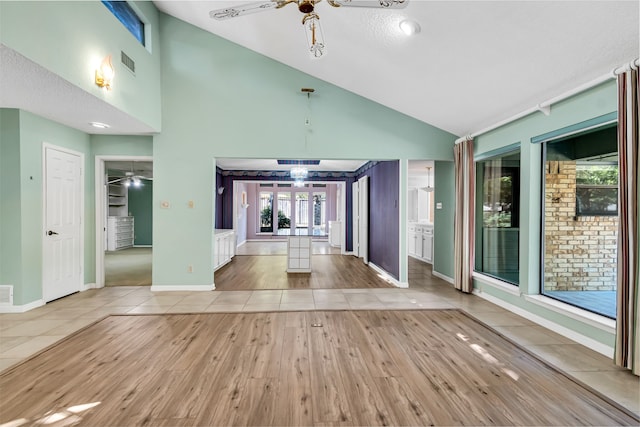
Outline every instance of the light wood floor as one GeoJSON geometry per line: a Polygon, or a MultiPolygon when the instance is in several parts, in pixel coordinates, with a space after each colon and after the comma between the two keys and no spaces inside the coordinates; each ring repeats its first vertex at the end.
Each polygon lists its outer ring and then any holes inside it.
{"type": "Polygon", "coordinates": [[[312,256],[312,273],[286,273],[286,256],[272,255],[274,256],[235,256],[231,262],[214,273],[216,290],[315,289],[389,288],[394,287],[378,275],[376,271],[364,264],[361,259],[352,256],[332,255],[326,255],[312,256]]]}
{"type": "Polygon", "coordinates": [[[294,426],[319,425],[635,425],[639,422],[457,310],[417,311],[341,311],[125,316],[110,316],[0,375],[1,404],[0,424],[22,419],[25,424],[53,424],[107,425],[202,426],[233,425],[294,426]]]}

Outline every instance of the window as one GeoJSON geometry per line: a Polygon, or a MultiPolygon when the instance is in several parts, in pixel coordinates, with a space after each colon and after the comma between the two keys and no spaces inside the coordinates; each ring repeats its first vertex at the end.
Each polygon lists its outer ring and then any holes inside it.
{"type": "Polygon", "coordinates": [[[313,192],[313,236],[327,236],[326,215],[326,192],[313,192]]]}
{"type": "Polygon", "coordinates": [[[308,201],[309,197],[309,192],[297,192],[295,195],[296,199],[295,212],[295,219],[296,235],[308,235],[309,217],[309,205],[308,201]]]}
{"type": "Polygon", "coordinates": [[[520,174],[520,149],[485,159],[476,163],[477,182],[476,197],[476,261],[475,270],[516,285],[519,281],[519,224],[520,174]]]}
{"type": "Polygon", "coordinates": [[[291,226],[291,192],[277,192],[277,218],[278,222],[277,225],[278,235],[289,235],[291,226]]]}
{"type": "Polygon", "coordinates": [[[144,23],[130,5],[125,1],[107,1],[103,0],[102,2],[111,12],[144,47],[145,45],[145,25],[144,23]]]}
{"type": "Polygon", "coordinates": [[[617,243],[618,223],[617,211],[618,181],[617,146],[616,126],[611,126],[566,138],[545,142],[543,146],[544,185],[543,220],[543,239],[542,294],[561,301],[610,318],[616,318],[617,243]]]}
{"type": "Polygon", "coordinates": [[[618,216],[618,164],[602,164],[578,161],[576,164],[576,216],[584,216],[607,215],[618,216]]]}
{"type": "Polygon", "coordinates": [[[259,232],[264,233],[273,233],[273,192],[260,192],[259,195],[260,229],[259,227],[259,232]]]}

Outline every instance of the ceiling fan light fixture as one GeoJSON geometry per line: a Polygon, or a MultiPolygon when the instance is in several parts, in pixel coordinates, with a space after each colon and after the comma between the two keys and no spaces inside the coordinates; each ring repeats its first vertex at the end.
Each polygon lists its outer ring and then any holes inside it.
{"type": "Polygon", "coordinates": [[[307,14],[303,17],[302,22],[309,47],[309,51],[314,58],[319,58],[324,55],[325,46],[323,34],[319,21],[319,17],[316,13],[312,12],[307,14]]]}
{"type": "Polygon", "coordinates": [[[402,31],[405,35],[410,36],[417,34],[421,31],[421,27],[420,26],[417,22],[410,20],[404,20],[399,23],[399,26],[402,31]]]}
{"type": "Polygon", "coordinates": [[[298,8],[301,13],[308,14],[313,12],[314,10],[314,1],[304,0],[298,2],[298,8]]]}

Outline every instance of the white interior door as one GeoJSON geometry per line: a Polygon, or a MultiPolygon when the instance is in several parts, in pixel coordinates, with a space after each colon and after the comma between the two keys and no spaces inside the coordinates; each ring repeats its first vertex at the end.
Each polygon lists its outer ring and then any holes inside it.
{"type": "Polygon", "coordinates": [[[359,211],[360,204],[359,195],[359,183],[355,181],[352,185],[352,240],[353,252],[356,257],[359,257],[359,234],[360,230],[359,211]]]}
{"type": "Polygon", "coordinates": [[[359,179],[359,252],[359,256],[363,258],[363,263],[368,264],[368,237],[369,231],[368,227],[369,211],[369,201],[368,180],[368,176],[365,176],[359,179]]]}
{"type": "Polygon", "coordinates": [[[43,269],[43,299],[47,302],[80,291],[82,282],[81,231],[81,211],[82,155],[59,150],[52,147],[45,147],[44,214],[43,269]]]}

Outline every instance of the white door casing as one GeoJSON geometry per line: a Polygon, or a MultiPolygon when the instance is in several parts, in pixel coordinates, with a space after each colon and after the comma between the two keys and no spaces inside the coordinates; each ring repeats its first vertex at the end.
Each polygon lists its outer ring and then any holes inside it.
{"type": "Polygon", "coordinates": [[[359,184],[359,202],[360,200],[359,209],[359,254],[365,264],[368,264],[368,236],[369,232],[368,228],[369,224],[369,199],[368,176],[364,176],[358,180],[359,184]]]}
{"type": "Polygon", "coordinates": [[[45,144],[43,145],[44,173],[43,187],[44,203],[43,221],[44,225],[43,236],[43,300],[47,302],[80,291],[83,283],[82,216],[83,201],[82,192],[83,173],[82,166],[84,159],[83,154],[45,144]]]}
{"type": "Polygon", "coordinates": [[[360,204],[359,197],[359,183],[355,181],[352,185],[352,251],[355,256],[359,258],[359,234],[360,230],[359,217],[359,208],[360,204]]]}

